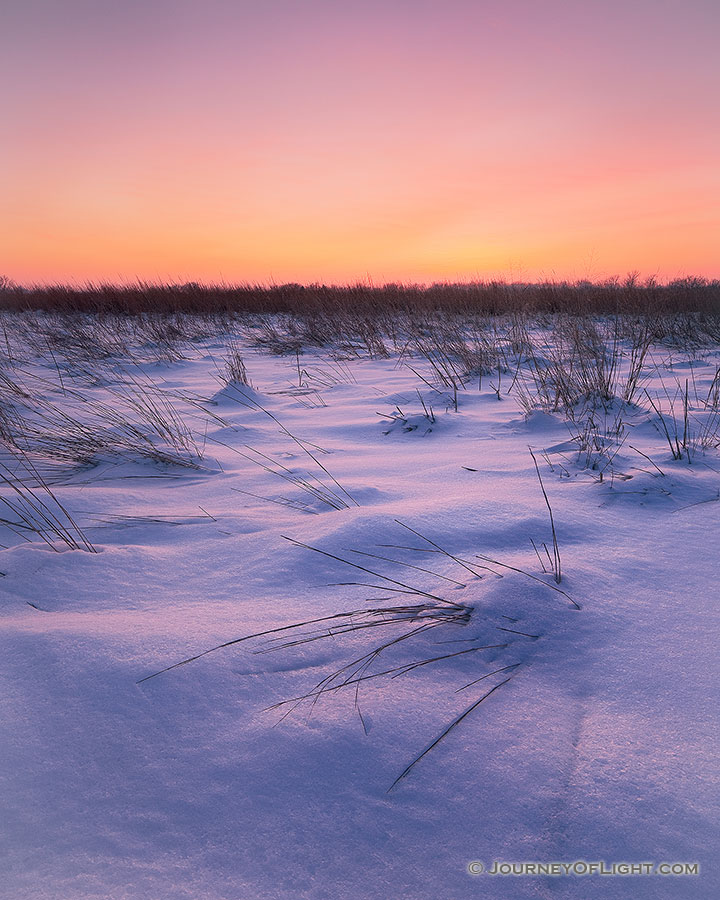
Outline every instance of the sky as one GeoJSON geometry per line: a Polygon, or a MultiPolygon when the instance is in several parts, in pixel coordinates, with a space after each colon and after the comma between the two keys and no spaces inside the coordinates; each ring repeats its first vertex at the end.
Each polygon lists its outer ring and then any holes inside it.
{"type": "Polygon", "coordinates": [[[4,0],[0,19],[0,273],[20,283],[105,281],[312,282],[386,281],[596,279],[633,272],[666,279],[692,275],[720,278],[720,56],[720,4],[713,0],[290,0],[4,0]]]}

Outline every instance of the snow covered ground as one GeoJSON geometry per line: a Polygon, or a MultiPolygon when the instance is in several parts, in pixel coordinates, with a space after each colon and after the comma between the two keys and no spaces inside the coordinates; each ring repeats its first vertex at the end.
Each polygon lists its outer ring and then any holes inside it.
{"type": "Polygon", "coordinates": [[[651,347],[632,402],[609,399],[575,415],[541,402],[525,364],[464,378],[457,393],[425,357],[393,349],[387,357],[319,349],[272,355],[250,329],[180,342],[181,357],[139,346],[133,359],[28,344],[28,333],[11,327],[3,364],[2,436],[5,441],[1,551],[0,754],[2,871],[0,895],[14,900],[96,898],[319,900],[566,897],[710,898],[720,896],[718,752],[717,562],[720,545],[720,458],[713,441],[720,348],[651,347]],[[470,862],[699,863],[696,875],[470,875],[470,862]],[[252,387],[222,379],[228,352],[242,355],[252,387]],[[558,582],[545,489],[552,512],[562,568],[558,582]],[[218,645],[262,632],[178,667],[150,676],[218,645]],[[283,631],[272,630],[351,611],[357,614],[283,631]],[[468,713],[397,782],[398,777],[469,708],[468,713]],[[580,451],[582,425],[594,417],[591,437],[580,451]],[[267,709],[310,692],[308,701],[267,709]]]}

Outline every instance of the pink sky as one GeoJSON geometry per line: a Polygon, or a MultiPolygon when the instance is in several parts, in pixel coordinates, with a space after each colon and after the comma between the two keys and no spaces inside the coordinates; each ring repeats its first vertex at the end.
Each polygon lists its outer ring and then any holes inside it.
{"type": "Polygon", "coordinates": [[[20,282],[147,279],[253,281],[451,280],[502,276],[517,279],[602,277],[634,270],[667,278],[691,274],[719,277],[720,198],[718,113],[720,8],[716,0],[636,0],[632,2],[548,2],[275,0],[149,0],[25,0],[3,14],[0,30],[0,71],[4,86],[0,145],[0,272],[20,282]]]}

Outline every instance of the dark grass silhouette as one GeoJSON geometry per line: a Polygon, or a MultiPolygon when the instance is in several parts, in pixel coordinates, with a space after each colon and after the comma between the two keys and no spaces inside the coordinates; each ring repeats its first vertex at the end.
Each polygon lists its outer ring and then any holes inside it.
{"type": "Polygon", "coordinates": [[[77,286],[54,284],[20,286],[5,278],[0,280],[0,310],[44,310],[56,312],[113,313],[136,315],[151,313],[228,314],[282,313],[333,317],[345,313],[362,313],[369,316],[396,313],[442,311],[449,313],[499,315],[521,312],[605,314],[609,313],[666,314],[686,312],[720,315],[720,281],[690,277],[662,283],[652,278],[643,280],[633,273],[623,279],[613,278],[602,281],[546,281],[539,283],[480,281],[461,283],[441,282],[428,285],[394,283],[377,286],[361,283],[345,285],[303,284],[165,284],[139,281],[125,286],[99,282],[77,286]]]}

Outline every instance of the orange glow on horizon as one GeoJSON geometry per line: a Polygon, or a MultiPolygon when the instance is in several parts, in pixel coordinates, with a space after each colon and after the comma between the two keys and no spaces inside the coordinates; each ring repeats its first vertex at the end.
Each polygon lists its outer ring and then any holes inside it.
{"type": "Polygon", "coordinates": [[[2,273],[19,283],[106,281],[311,282],[468,280],[500,277],[517,280],[603,278],[636,270],[665,280],[690,274],[719,278],[720,179],[716,160],[720,125],[713,114],[715,69],[710,27],[720,14],[699,0],[664,7],[642,0],[632,12],[613,0],[598,23],[591,4],[551,3],[541,11],[521,0],[503,4],[451,0],[444,14],[420,1],[411,19],[373,0],[361,15],[311,0],[302,13],[288,0],[275,0],[273,14],[249,4],[211,0],[207,14],[180,0],[171,19],[135,7],[87,16],[87,5],[71,0],[68,19],[53,15],[50,0],[32,0],[47,11],[48,33],[37,36],[20,10],[0,41],[6,63],[28,73],[14,96],[0,170],[2,273]]]}

